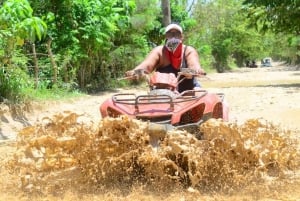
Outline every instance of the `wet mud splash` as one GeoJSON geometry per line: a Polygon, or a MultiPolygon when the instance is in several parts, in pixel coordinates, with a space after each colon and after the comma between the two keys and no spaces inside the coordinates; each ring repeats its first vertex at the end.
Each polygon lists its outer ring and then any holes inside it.
{"type": "Polygon", "coordinates": [[[88,122],[80,115],[70,112],[66,112],[45,118],[33,126],[25,128],[19,133],[17,143],[17,150],[12,158],[7,159],[6,167],[12,175],[17,175],[22,192],[41,195],[61,195],[72,188],[79,192],[90,193],[112,189],[125,194],[138,187],[151,192],[168,192],[186,189],[190,192],[207,193],[229,193],[247,188],[254,185],[262,186],[266,185],[271,186],[281,179],[289,180],[296,175],[300,165],[299,149],[296,139],[291,138],[291,131],[284,131],[270,123],[255,119],[249,120],[242,125],[212,119],[201,125],[199,131],[203,136],[203,140],[199,140],[192,134],[178,130],[168,131],[166,135],[160,138],[158,146],[154,147],[150,145],[151,138],[147,123],[125,117],[103,119],[98,123],[88,122]]]}

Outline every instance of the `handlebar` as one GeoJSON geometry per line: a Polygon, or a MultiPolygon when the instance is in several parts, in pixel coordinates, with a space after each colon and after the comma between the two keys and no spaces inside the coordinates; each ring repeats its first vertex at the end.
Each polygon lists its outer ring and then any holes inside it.
{"type": "MultiPolygon", "coordinates": [[[[119,80],[142,80],[147,81],[150,88],[151,90],[154,85],[159,84],[160,83],[153,84],[155,83],[150,83],[151,81],[150,74],[146,71],[142,69],[136,69],[138,70],[134,70],[126,72],[126,76],[118,79],[119,80]]],[[[194,77],[201,77],[206,76],[206,73],[204,72],[200,72],[196,70],[189,68],[181,68],[179,72],[178,73],[176,86],[177,86],[182,82],[187,79],[191,79],[194,77]]],[[[173,84],[172,86],[174,87],[173,84]]]]}
{"type": "Polygon", "coordinates": [[[141,69],[136,69],[138,70],[133,70],[131,74],[127,76],[117,79],[120,80],[125,80],[123,79],[130,80],[137,80],[143,78],[147,75],[146,71],[145,71],[141,69]]]}
{"type": "MultiPolygon", "coordinates": [[[[179,72],[178,71],[178,75],[181,75],[187,78],[197,77],[202,76],[206,76],[206,72],[202,73],[200,73],[193,69],[187,68],[181,68],[179,72]]],[[[123,79],[130,80],[137,80],[143,78],[145,78],[148,74],[145,70],[141,69],[136,69],[138,70],[133,70],[131,75],[125,76],[127,77],[120,78],[117,80],[125,80],[123,79]]]]}
{"type": "Polygon", "coordinates": [[[182,75],[186,77],[192,77],[196,76],[196,77],[200,76],[204,76],[206,75],[205,71],[204,73],[200,73],[193,69],[187,68],[184,68],[180,69],[180,72],[178,72],[178,75],[182,75]]]}

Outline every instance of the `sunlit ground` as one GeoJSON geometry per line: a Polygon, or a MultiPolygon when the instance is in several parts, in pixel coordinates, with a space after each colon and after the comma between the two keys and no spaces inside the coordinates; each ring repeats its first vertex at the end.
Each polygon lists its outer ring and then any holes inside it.
{"type": "Polygon", "coordinates": [[[205,140],[199,141],[189,134],[176,131],[169,133],[160,144],[159,148],[153,149],[149,144],[149,134],[145,123],[123,119],[107,120],[97,124],[87,124],[83,126],[77,123],[80,118],[73,112],[46,118],[32,127],[26,129],[21,132],[17,142],[0,143],[0,200],[67,200],[127,200],[170,200],[174,201],[195,200],[241,200],[245,201],[256,200],[300,200],[299,133],[299,103],[294,105],[284,99],[288,96],[296,100],[299,93],[299,76],[295,73],[289,76],[289,72],[284,72],[280,75],[263,77],[255,71],[246,74],[249,79],[228,73],[215,76],[210,80],[200,79],[204,87],[213,90],[223,88],[227,95],[228,101],[232,107],[233,118],[243,118],[246,122],[238,125],[233,121],[228,123],[214,120],[208,122],[201,127],[205,140]],[[279,125],[272,124],[267,120],[279,120],[296,129],[288,130],[279,125]],[[263,96],[269,92],[267,87],[276,87],[272,96],[263,96]],[[250,119],[252,113],[261,119],[250,119]],[[239,93],[236,97],[233,92],[239,93]]]}

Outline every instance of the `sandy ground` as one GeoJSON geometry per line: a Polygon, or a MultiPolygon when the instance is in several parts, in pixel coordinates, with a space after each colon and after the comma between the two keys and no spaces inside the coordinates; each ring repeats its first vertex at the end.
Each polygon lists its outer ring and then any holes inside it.
{"type": "MultiPolygon", "coordinates": [[[[295,131],[299,134],[300,128],[300,69],[295,67],[290,67],[278,64],[276,66],[268,68],[243,68],[230,72],[219,74],[209,74],[204,78],[200,78],[203,87],[212,92],[221,92],[225,94],[226,100],[230,108],[229,121],[234,122],[242,123],[249,119],[256,118],[260,118],[273,123],[281,127],[295,131]]],[[[99,111],[100,104],[114,93],[121,92],[138,92],[148,89],[141,87],[137,89],[117,89],[114,91],[95,94],[63,101],[49,101],[41,103],[33,103],[28,109],[19,111],[16,116],[5,104],[0,104],[0,144],[1,160],[12,154],[11,142],[15,141],[18,131],[27,126],[33,125],[38,121],[45,117],[51,117],[56,114],[65,111],[70,111],[82,114],[90,121],[99,122],[101,118],[99,111]]],[[[289,200],[300,200],[299,195],[299,188],[294,195],[290,195],[294,198],[289,200]]],[[[229,200],[240,200],[241,196],[236,199],[229,200]]],[[[109,197],[107,200],[115,200],[109,197]]],[[[69,200],[73,197],[73,194],[69,200]]]]}
{"type": "Polygon", "coordinates": [[[261,118],[279,125],[285,128],[296,129],[300,129],[300,73],[299,68],[291,67],[281,66],[280,65],[270,68],[257,68],[253,69],[249,68],[240,69],[237,71],[230,73],[208,75],[212,79],[207,81],[202,81],[203,85],[211,91],[217,91],[225,93],[230,109],[230,121],[244,122],[246,119],[255,118],[261,118]]]}
{"type": "MultiPolygon", "coordinates": [[[[232,72],[217,74],[208,74],[208,76],[200,79],[202,86],[212,92],[220,92],[224,93],[230,109],[229,117],[230,121],[239,122],[243,122],[248,119],[255,118],[261,118],[279,125],[285,128],[292,129],[300,129],[300,73],[299,68],[283,66],[279,62],[276,66],[269,68],[242,68],[232,72]]],[[[104,100],[111,96],[111,94],[119,92],[135,92],[148,89],[140,88],[138,89],[117,89],[111,92],[104,92],[65,101],[55,101],[39,103],[33,103],[27,111],[19,112],[16,116],[9,110],[7,106],[0,104],[0,141],[10,140],[14,140],[18,131],[26,126],[31,125],[45,117],[49,117],[55,114],[65,111],[70,111],[82,114],[96,122],[100,121],[101,117],[99,111],[99,107],[104,100]]]]}

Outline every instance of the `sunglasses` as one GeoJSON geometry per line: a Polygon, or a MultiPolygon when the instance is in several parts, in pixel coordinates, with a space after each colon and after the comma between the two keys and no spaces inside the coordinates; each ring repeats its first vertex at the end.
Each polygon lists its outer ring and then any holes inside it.
{"type": "Polygon", "coordinates": [[[176,31],[171,31],[173,32],[170,31],[166,33],[166,38],[181,38],[181,36],[182,36],[180,32],[176,31]]]}

